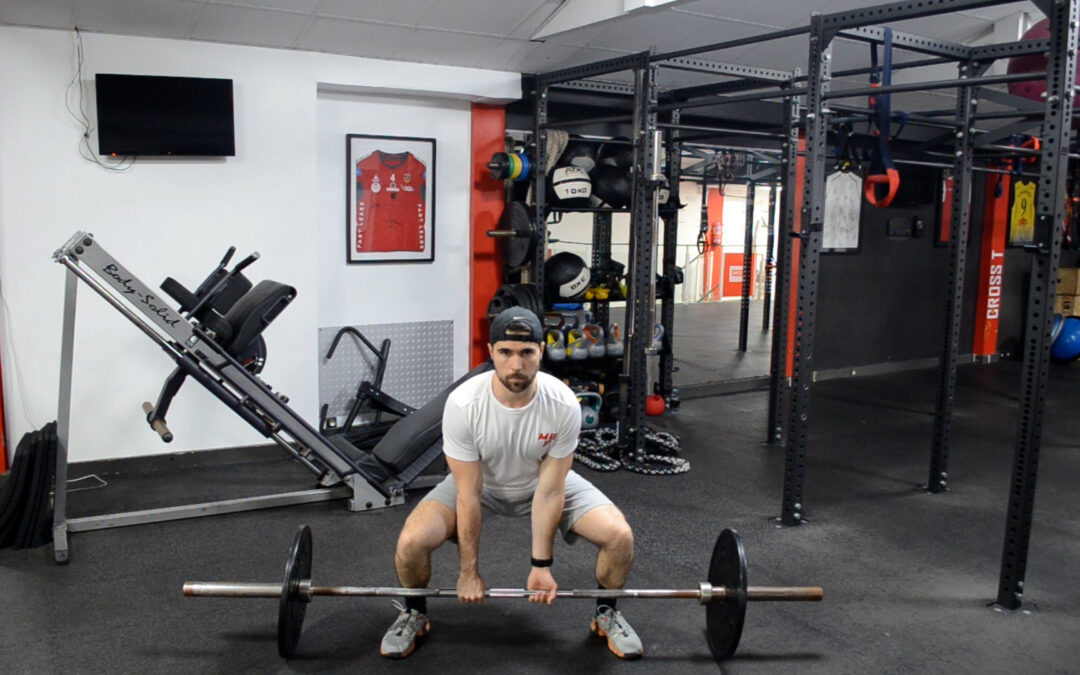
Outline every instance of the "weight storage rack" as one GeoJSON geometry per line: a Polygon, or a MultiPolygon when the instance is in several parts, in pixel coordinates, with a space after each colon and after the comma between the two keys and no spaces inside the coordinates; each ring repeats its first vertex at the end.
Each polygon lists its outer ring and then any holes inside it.
{"type": "MultiPolygon", "coordinates": [[[[704,98],[711,106],[719,93],[765,88],[780,90],[791,86],[795,73],[695,59],[692,55],[717,49],[717,44],[663,55],[650,51],[530,77],[536,150],[533,192],[536,200],[534,218],[540,242],[547,242],[547,215],[555,210],[546,203],[546,129],[615,122],[629,125],[627,134],[633,147],[632,194],[630,209],[630,231],[623,363],[619,379],[618,444],[620,456],[644,456],[646,401],[648,394],[648,356],[659,353],[659,375],[655,390],[672,405],[678,404],[678,392],[672,384],[675,288],[678,209],[660,207],[656,193],[664,182],[670,187],[669,203],[678,204],[684,152],[691,147],[741,150],[741,146],[706,142],[712,137],[730,135],[733,131],[749,137],[774,139],[776,147],[760,150],[756,153],[768,166],[754,174],[755,162],[746,163],[748,173],[739,180],[765,182],[788,167],[778,146],[793,133],[796,114],[775,121],[776,130],[748,129],[744,131],[681,122],[681,107],[704,98]],[[550,120],[549,103],[567,93],[598,96],[606,104],[617,101],[621,111],[615,115],[567,120],[550,120]],[[691,71],[722,80],[711,84],[664,89],[658,84],[662,74],[666,71],[691,71]],[[656,281],[657,247],[663,244],[660,274],[666,282],[659,293],[656,281]],[[662,344],[657,350],[652,347],[654,322],[663,326],[662,344]],[[693,131],[694,140],[684,143],[680,134],[693,131]],[[624,83],[609,78],[620,76],[632,80],[624,83]]],[[[611,209],[598,209],[593,214],[592,263],[594,267],[611,256],[611,209]]],[[[545,245],[536,247],[525,278],[542,288],[545,245]]],[[[607,305],[594,305],[597,321],[607,325],[609,317],[607,305]]],[[[777,288],[776,307],[781,305],[782,281],[777,288]]]]}

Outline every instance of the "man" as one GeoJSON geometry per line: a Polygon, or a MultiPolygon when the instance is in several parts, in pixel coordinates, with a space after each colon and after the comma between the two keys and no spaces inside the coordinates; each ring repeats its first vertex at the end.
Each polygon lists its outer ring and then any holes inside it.
{"type": "MultiPolygon", "coordinates": [[[[633,534],[623,514],[596,488],[571,469],[580,427],[580,406],[572,392],[560,380],[539,371],[546,333],[535,314],[518,306],[502,311],[491,324],[489,350],[495,369],[466,380],[447,398],[443,418],[443,446],[451,474],[428,493],[408,517],[397,542],[395,565],[400,584],[412,588],[426,587],[431,577],[430,554],[445,541],[456,537],[461,560],[457,590],[460,602],[482,603],[486,586],[479,570],[478,550],[483,508],[502,515],[531,516],[531,569],[525,587],[538,592],[528,598],[531,602],[552,604],[558,586],[552,573],[554,536],[559,529],[569,544],[581,536],[599,547],[595,575],[601,588],[623,588],[633,561],[633,534]]],[[[404,658],[415,649],[416,639],[430,631],[425,598],[407,598],[398,617],[382,639],[381,652],[385,657],[404,658]]],[[[643,652],[641,641],[610,598],[598,600],[589,629],[607,640],[608,648],[620,658],[638,658],[643,652]]]]}

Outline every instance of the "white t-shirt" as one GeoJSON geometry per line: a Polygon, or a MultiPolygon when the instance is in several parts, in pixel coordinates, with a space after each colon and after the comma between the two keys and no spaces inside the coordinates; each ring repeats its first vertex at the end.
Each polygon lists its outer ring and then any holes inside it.
{"type": "Polygon", "coordinates": [[[547,456],[562,458],[571,455],[576,449],[581,422],[581,407],[573,393],[561,380],[540,371],[536,377],[536,394],[528,404],[521,408],[508,408],[497,400],[493,391],[494,373],[489,371],[466,380],[450,394],[444,407],[442,422],[444,452],[450,458],[462,461],[477,461],[481,463],[484,489],[495,497],[506,499],[518,499],[531,496],[538,482],[540,462],[547,456]]]}

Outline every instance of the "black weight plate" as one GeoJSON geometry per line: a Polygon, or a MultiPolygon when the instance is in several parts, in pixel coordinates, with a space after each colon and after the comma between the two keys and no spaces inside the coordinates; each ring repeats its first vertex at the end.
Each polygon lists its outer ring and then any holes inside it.
{"type": "Polygon", "coordinates": [[[539,318],[543,316],[543,311],[542,296],[538,288],[532,284],[517,284],[514,289],[514,294],[518,302],[518,306],[525,308],[532,312],[539,318]]]}
{"type": "Polygon", "coordinates": [[[513,306],[529,309],[529,303],[528,286],[521,284],[509,284],[507,287],[513,299],[513,306]]]}
{"type": "MultiPolygon", "coordinates": [[[[521,307],[527,309],[535,314],[536,310],[533,291],[533,285],[529,284],[521,284],[516,291],[516,293],[521,307]]],[[[542,315],[542,313],[537,315],[538,317],[542,315]]]]}
{"type": "Polygon", "coordinates": [[[734,530],[726,529],[720,533],[713,550],[707,581],[715,588],[727,588],[727,597],[725,601],[716,600],[706,605],[706,630],[708,643],[714,658],[718,663],[732,656],[736,650],[740,639],[745,616],[747,599],[747,569],[745,553],[740,538],[734,530]]]}
{"type": "Polygon", "coordinates": [[[507,204],[499,221],[499,229],[513,231],[522,236],[508,238],[500,238],[499,243],[504,265],[511,268],[519,267],[528,263],[532,255],[535,238],[535,230],[528,209],[523,203],[514,201],[507,204]]]}
{"type": "Polygon", "coordinates": [[[302,524],[294,538],[286,565],[279,610],[278,631],[278,650],[281,657],[287,659],[294,655],[300,637],[307,604],[300,596],[299,589],[301,581],[311,580],[312,538],[310,527],[302,524]]]}
{"type": "Polygon", "coordinates": [[[498,289],[489,303],[487,311],[488,320],[490,321],[502,311],[510,307],[519,306],[513,288],[514,284],[504,284],[498,289]]]}
{"type": "Polygon", "coordinates": [[[532,287],[533,292],[534,304],[535,305],[538,317],[542,317],[546,309],[543,299],[543,294],[541,290],[537,285],[532,287]]]}
{"type": "Polygon", "coordinates": [[[531,235],[524,237],[502,238],[499,239],[500,252],[502,256],[504,265],[509,268],[516,268],[527,264],[531,260],[534,239],[531,235]]]}

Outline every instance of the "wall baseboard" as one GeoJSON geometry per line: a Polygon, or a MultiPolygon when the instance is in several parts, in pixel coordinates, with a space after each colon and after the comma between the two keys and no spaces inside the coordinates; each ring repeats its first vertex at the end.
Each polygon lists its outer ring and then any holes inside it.
{"type": "MultiPolygon", "coordinates": [[[[766,375],[690,384],[677,387],[681,400],[688,400],[768,390],[770,378],[766,375]]],[[[853,377],[862,377],[938,367],[941,358],[930,358],[872,364],[816,371],[814,377],[815,382],[853,377]]],[[[983,365],[997,362],[1001,360],[999,356],[977,356],[970,354],[959,355],[958,361],[959,365],[983,365]]]]}
{"type": "Polygon", "coordinates": [[[259,444],[261,445],[242,446],[167,454],[148,455],[70,463],[69,468],[69,475],[90,474],[115,475],[129,473],[142,473],[158,471],[165,469],[186,469],[248,463],[270,459],[285,459],[290,456],[276,444],[259,444]]]}

